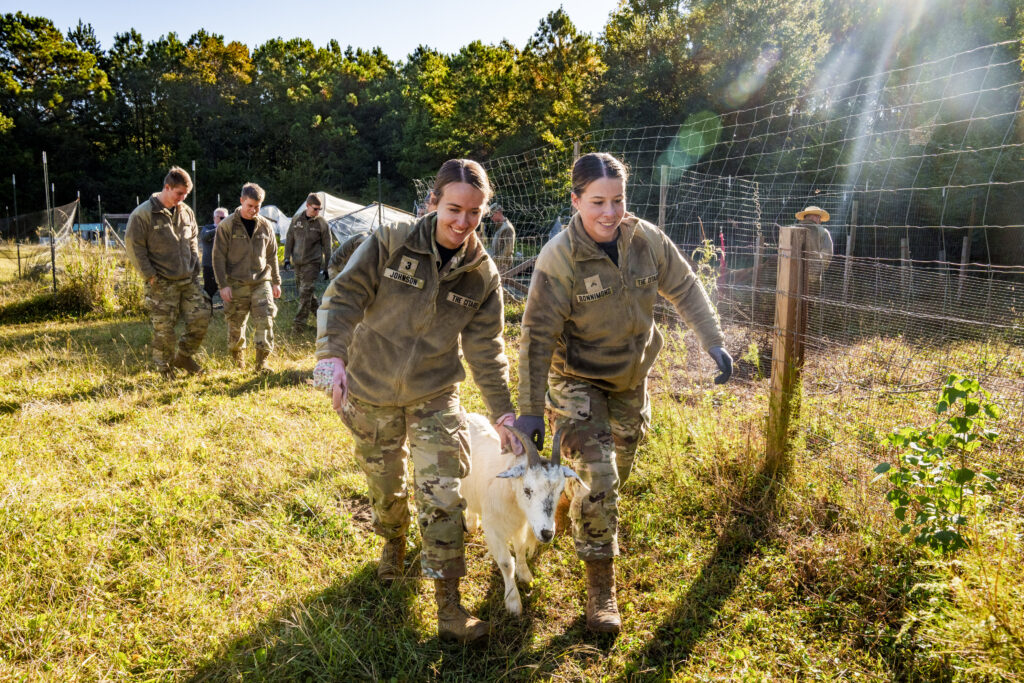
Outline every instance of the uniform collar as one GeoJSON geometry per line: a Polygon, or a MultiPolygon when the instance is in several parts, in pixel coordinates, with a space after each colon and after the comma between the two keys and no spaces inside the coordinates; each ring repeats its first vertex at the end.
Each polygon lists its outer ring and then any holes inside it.
{"type": "Polygon", "coordinates": [[[173,216],[177,207],[170,207],[172,208],[165,207],[159,199],[160,193],[156,192],[151,195],[150,201],[152,206],[151,210],[154,212],[161,212],[171,216],[173,216]]]}
{"type": "MultiPolygon", "coordinates": [[[[606,254],[586,232],[582,224],[582,220],[578,211],[573,216],[568,226],[570,246],[573,258],[578,261],[607,258],[606,254]]],[[[616,241],[619,246],[619,253],[623,254],[625,246],[631,241],[636,230],[639,218],[632,214],[627,212],[619,226],[619,235],[616,241]]]]}
{"type": "MultiPolygon", "coordinates": [[[[405,244],[407,248],[420,253],[431,255],[436,265],[440,258],[435,246],[436,213],[430,213],[418,220],[405,244]]],[[[475,230],[463,243],[453,258],[449,273],[459,270],[468,270],[476,267],[487,257],[475,230]]]]}

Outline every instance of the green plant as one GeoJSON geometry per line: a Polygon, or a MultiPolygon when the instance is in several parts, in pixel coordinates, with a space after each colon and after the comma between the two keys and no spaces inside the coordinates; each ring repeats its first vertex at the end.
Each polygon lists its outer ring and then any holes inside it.
{"type": "Polygon", "coordinates": [[[995,441],[1000,435],[988,427],[988,422],[1000,418],[1002,411],[976,379],[949,375],[934,409],[940,417],[927,428],[904,427],[888,435],[885,440],[899,451],[896,464],[881,463],[874,470],[880,477],[886,477],[892,485],[886,497],[893,506],[896,518],[902,522],[901,533],[907,534],[916,527],[918,531],[915,542],[947,553],[966,547],[969,543],[961,531],[967,521],[966,513],[977,508],[977,499],[980,493],[994,491],[999,478],[995,472],[979,470],[973,455],[982,443],[995,441]]]}
{"type": "Polygon", "coordinates": [[[751,341],[744,353],[740,357],[740,359],[749,363],[754,366],[756,378],[760,380],[764,378],[760,363],[760,351],[758,343],[755,341],[751,341]]]}
{"type": "Polygon", "coordinates": [[[62,253],[63,274],[58,276],[57,303],[62,310],[73,313],[96,313],[109,314],[118,312],[132,314],[140,312],[143,306],[143,290],[141,281],[136,272],[127,264],[123,253],[98,249],[87,245],[73,244],[62,253]]]}
{"type": "Polygon", "coordinates": [[[722,250],[714,244],[712,239],[704,239],[699,247],[692,252],[692,257],[695,267],[695,273],[708,295],[713,301],[716,300],[718,275],[716,264],[720,262],[723,255],[722,250]]]}

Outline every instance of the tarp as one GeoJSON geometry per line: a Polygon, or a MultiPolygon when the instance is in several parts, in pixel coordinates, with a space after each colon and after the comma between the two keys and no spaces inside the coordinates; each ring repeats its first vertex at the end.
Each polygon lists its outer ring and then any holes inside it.
{"type": "MultiPolygon", "coordinates": [[[[378,227],[381,223],[388,224],[396,221],[415,219],[412,214],[383,204],[378,211],[377,203],[365,205],[336,197],[325,192],[316,192],[321,201],[323,208],[321,215],[326,219],[335,239],[340,243],[355,234],[368,232],[378,227]]],[[[305,211],[306,206],[304,201],[291,216],[286,216],[276,207],[270,206],[261,208],[261,213],[275,223],[281,242],[285,242],[291,219],[305,211]]]]}

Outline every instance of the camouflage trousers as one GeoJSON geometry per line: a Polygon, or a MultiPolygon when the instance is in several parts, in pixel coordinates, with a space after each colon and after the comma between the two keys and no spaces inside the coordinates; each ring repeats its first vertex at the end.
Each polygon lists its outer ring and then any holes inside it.
{"type": "Polygon", "coordinates": [[[316,284],[321,272],[318,264],[308,264],[301,266],[297,266],[295,271],[296,283],[298,294],[299,307],[294,319],[296,325],[305,324],[311,314],[315,316],[321,302],[315,292],[316,284]]]}
{"type": "Polygon", "coordinates": [[[404,535],[410,521],[406,475],[406,460],[411,451],[418,522],[422,538],[421,569],[426,578],[450,578],[466,576],[464,547],[464,513],[466,505],[460,490],[460,480],[469,473],[470,460],[465,415],[460,405],[457,389],[427,401],[409,406],[373,406],[350,396],[339,414],[354,436],[356,458],[366,476],[373,510],[374,531],[387,540],[404,535]]]}
{"type": "Polygon", "coordinates": [[[548,379],[546,406],[552,434],[561,429],[561,448],[563,461],[572,462],[577,472],[591,490],[586,494],[580,488],[567,486],[567,495],[572,496],[569,514],[577,555],[585,561],[611,558],[618,554],[617,534],[619,489],[631,472],[636,451],[650,424],[650,408],[646,388],[646,379],[636,388],[623,392],[608,392],[586,382],[550,373],[548,379]]]}
{"type": "Polygon", "coordinates": [[[198,349],[205,337],[211,315],[211,305],[198,284],[191,279],[174,281],[157,277],[153,284],[146,283],[145,301],[154,330],[152,345],[152,359],[157,372],[166,370],[175,353],[175,327],[180,317],[184,324],[182,335],[177,340],[177,352],[184,356],[192,356],[198,349]]]}
{"type": "Polygon", "coordinates": [[[273,319],[278,311],[273,299],[271,284],[268,280],[256,283],[231,286],[232,301],[225,303],[224,310],[228,328],[228,348],[232,352],[246,348],[245,330],[248,317],[252,313],[254,347],[268,351],[273,351],[273,319]]]}

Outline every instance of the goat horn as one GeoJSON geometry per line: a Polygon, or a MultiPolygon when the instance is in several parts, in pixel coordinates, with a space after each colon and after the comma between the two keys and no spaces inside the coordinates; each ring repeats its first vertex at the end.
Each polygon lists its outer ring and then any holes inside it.
{"type": "Polygon", "coordinates": [[[521,443],[526,453],[528,466],[535,466],[543,461],[537,450],[533,441],[520,431],[513,427],[506,427],[521,443]]]}
{"type": "Polygon", "coordinates": [[[550,460],[554,466],[561,466],[561,455],[560,457],[562,432],[560,429],[555,431],[552,439],[551,452],[551,456],[550,460]]]}

